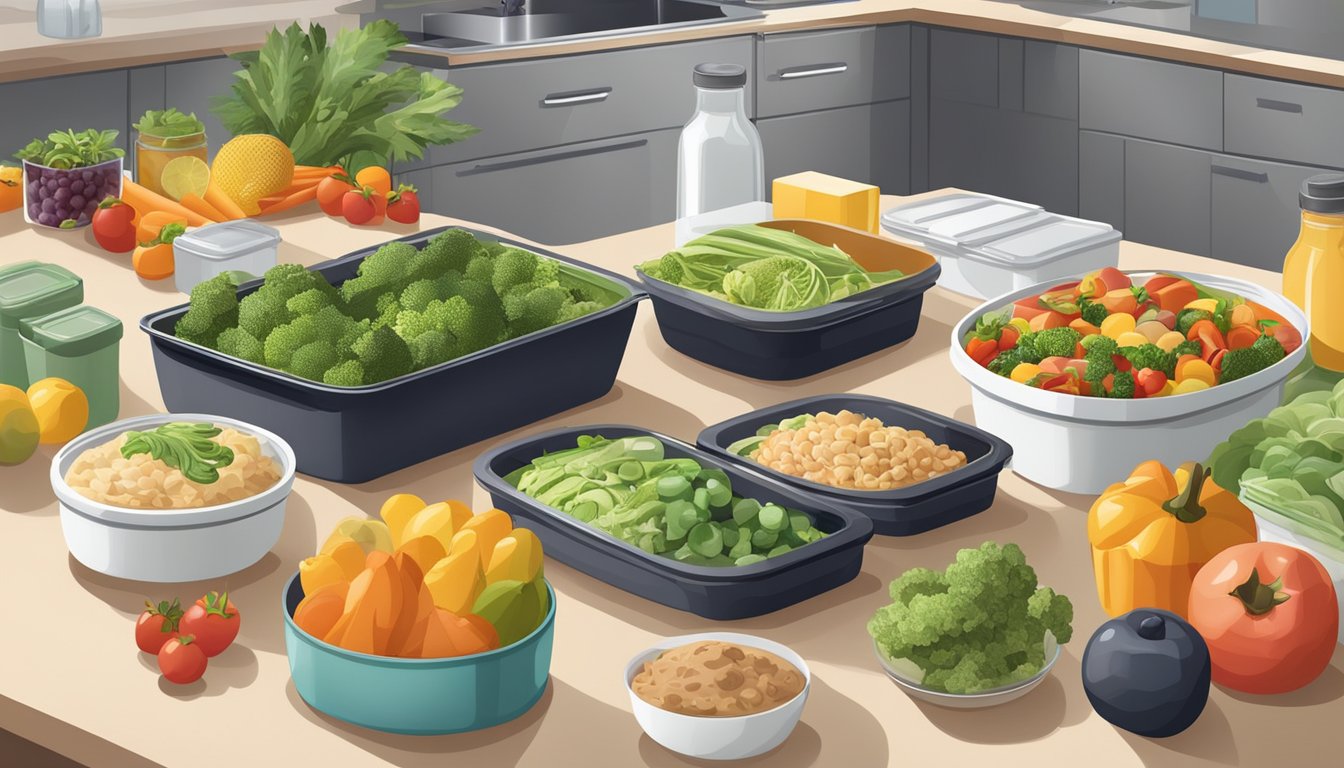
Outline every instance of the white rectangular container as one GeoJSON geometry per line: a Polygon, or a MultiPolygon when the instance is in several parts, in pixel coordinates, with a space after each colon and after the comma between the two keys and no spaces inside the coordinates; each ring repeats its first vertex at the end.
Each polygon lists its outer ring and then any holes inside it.
{"type": "Polygon", "coordinates": [[[894,207],[882,215],[883,227],[899,239],[927,249],[939,258],[942,272],[937,284],[946,289],[979,298],[987,298],[1037,284],[1118,265],[1120,233],[1106,224],[1054,214],[1030,204],[980,194],[954,193],[894,207]]]}
{"type": "Polygon", "coordinates": [[[277,264],[277,254],[280,235],[276,229],[250,220],[243,219],[212,224],[191,230],[175,239],[173,244],[175,284],[180,292],[189,293],[195,285],[224,272],[239,271],[258,277],[277,264]]]}

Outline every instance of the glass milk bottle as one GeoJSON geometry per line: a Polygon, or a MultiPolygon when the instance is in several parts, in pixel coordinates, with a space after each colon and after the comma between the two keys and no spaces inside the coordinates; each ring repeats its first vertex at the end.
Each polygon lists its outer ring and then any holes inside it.
{"type": "MultiPolygon", "coordinates": [[[[706,63],[694,67],[693,80],[697,95],[696,111],[681,133],[678,153],[677,242],[682,243],[692,227],[692,222],[705,214],[764,200],[764,176],[761,140],[754,125],[747,118],[745,106],[746,69],[739,65],[706,63]]],[[[724,226],[743,221],[723,221],[724,226]]]]}

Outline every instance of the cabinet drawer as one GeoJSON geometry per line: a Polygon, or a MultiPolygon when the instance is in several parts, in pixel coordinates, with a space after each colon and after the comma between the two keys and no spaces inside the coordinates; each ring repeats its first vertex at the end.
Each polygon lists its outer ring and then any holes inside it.
{"type": "Polygon", "coordinates": [[[1202,256],[1210,255],[1211,202],[1210,181],[1212,154],[1202,151],[1137,141],[1126,141],[1124,158],[1125,176],[1124,210],[1126,239],[1133,241],[1202,256]]]}
{"type": "Polygon", "coordinates": [[[574,243],[667,222],[675,217],[676,163],[679,128],[658,131],[438,167],[430,169],[432,211],[504,229],[520,236],[547,244],[574,243]]]}
{"type": "Polygon", "coordinates": [[[910,39],[908,25],[899,25],[765,36],[760,42],[756,75],[758,117],[767,117],[884,101],[908,97],[910,92],[910,39]]]}
{"type": "Polygon", "coordinates": [[[1286,254],[1296,239],[1300,224],[1299,192],[1302,182],[1311,176],[1321,173],[1319,168],[1249,160],[1224,156],[1214,156],[1211,167],[1212,209],[1212,254],[1214,258],[1280,272],[1286,254]]]}
{"type": "Polygon", "coordinates": [[[751,71],[753,45],[749,36],[681,44],[648,47],[574,56],[435,70],[436,75],[464,89],[462,103],[448,114],[449,118],[479,127],[481,132],[458,144],[430,148],[424,161],[397,165],[399,170],[539,149],[595,139],[685,125],[696,106],[691,72],[696,64],[707,62],[739,64],[751,71]]]}
{"type": "Polygon", "coordinates": [[[1079,54],[1080,76],[1080,128],[1216,150],[1222,150],[1223,87],[1222,72],[1194,67],[1083,49],[1079,54]]]}
{"type": "Polygon", "coordinates": [[[1344,122],[1344,92],[1329,89],[1228,74],[1225,78],[1225,139],[1228,152],[1344,168],[1344,143],[1341,139],[1340,127],[1344,122]]]}
{"type": "Polygon", "coordinates": [[[886,194],[907,194],[909,185],[910,104],[908,100],[895,101],[758,120],[757,125],[762,141],[768,194],[773,179],[804,171],[814,171],[876,185],[886,194]]]}

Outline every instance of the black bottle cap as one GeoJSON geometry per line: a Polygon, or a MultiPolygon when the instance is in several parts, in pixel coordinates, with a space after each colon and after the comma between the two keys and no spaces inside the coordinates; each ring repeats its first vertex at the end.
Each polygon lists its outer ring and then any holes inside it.
{"type": "Polygon", "coordinates": [[[1299,197],[1299,202],[1302,210],[1320,213],[1335,214],[1344,213],[1344,174],[1331,173],[1313,176],[1304,181],[1299,197]]]}
{"type": "Polygon", "coordinates": [[[743,66],[734,64],[701,63],[695,66],[693,72],[693,83],[698,87],[713,89],[729,89],[743,87],[746,83],[746,71],[743,66]]]}

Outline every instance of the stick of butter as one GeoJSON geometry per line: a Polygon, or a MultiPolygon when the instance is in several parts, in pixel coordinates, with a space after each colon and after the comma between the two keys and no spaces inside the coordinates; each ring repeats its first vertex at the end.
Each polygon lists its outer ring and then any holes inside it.
{"type": "Polygon", "coordinates": [[[778,219],[799,218],[823,221],[877,233],[879,217],[879,188],[873,185],[856,182],[812,171],[808,171],[775,179],[772,186],[773,214],[778,219]]]}

